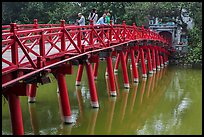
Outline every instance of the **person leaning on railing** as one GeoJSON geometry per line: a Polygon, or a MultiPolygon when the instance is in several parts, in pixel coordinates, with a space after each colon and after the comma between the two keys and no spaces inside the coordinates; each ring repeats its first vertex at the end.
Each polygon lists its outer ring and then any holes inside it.
{"type": "MultiPolygon", "coordinates": [[[[80,26],[84,26],[85,24],[85,17],[81,14],[83,13],[78,13],[78,18],[79,16],[80,20],[77,19],[76,21],[79,25],[80,26]]],[[[85,36],[85,32],[81,33],[83,34],[82,37],[83,40],[85,36]]],[[[84,28],[81,29],[84,30],[84,28]]]]}
{"type": "Polygon", "coordinates": [[[100,17],[96,24],[101,25],[101,24],[106,25],[105,21],[106,19],[106,14],[104,13],[102,17],[100,17]]]}

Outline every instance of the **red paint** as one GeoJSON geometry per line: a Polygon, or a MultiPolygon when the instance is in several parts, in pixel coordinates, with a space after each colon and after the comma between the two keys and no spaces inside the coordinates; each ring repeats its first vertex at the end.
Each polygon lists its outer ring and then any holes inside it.
{"type": "Polygon", "coordinates": [[[152,66],[154,71],[156,71],[156,63],[155,54],[155,50],[153,46],[152,51],[152,66]]]}
{"type": "Polygon", "coordinates": [[[118,70],[119,63],[120,59],[120,54],[117,54],[117,56],[115,64],[114,71],[117,72],[118,70]]]}
{"type": "Polygon", "coordinates": [[[144,52],[142,48],[140,48],[140,55],[141,59],[142,73],[142,77],[147,77],[146,67],[144,57],[144,52]]]}
{"type": "Polygon", "coordinates": [[[152,64],[151,55],[150,50],[151,49],[147,48],[147,54],[148,66],[150,75],[152,72],[153,74],[152,64]]]}
{"type": "Polygon", "coordinates": [[[83,64],[80,64],[78,70],[76,81],[76,85],[81,85],[81,81],[83,72],[83,64]]]}
{"type": "Polygon", "coordinates": [[[108,58],[107,56],[107,69],[109,78],[110,86],[110,93],[112,96],[116,96],[116,88],[114,78],[114,76],[112,64],[112,59],[110,55],[108,58]]]}
{"type": "Polygon", "coordinates": [[[10,113],[11,123],[13,135],[23,135],[24,133],[23,123],[22,119],[22,115],[20,103],[20,99],[19,96],[15,96],[17,95],[10,93],[12,94],[8,94],[8,100],[10,113]]]}
{"type": "Polygon", "coordinates": [[[163,61],[163,57],[164,56],[160,55],[161,67],[165,66],[164,65],[163,61]]]}
{"type": "Polygon", "coordinates": [[[156,50],[156,57],[157,69],[160,70],[160,60],[159,53],[158,52],[160,51],[156,50]]]}
{"type": "Polygon", "coordinates": [[[119,53],[121,57],[121,63],[123,75],[124,82],[124,86],[125,88],[129,88],[130,87],[129,84],[128,76],[126,63],[125,58],[123,51],[122,51],[119,53]]]}
{"type": "Polygon", "coordinates": [[[67,118],[67,117],[71,117],[71,109],[69,100],[67,87],[66,83],[65,74],[59,73],[58,72],[57,77],[58,84],[60,99],[62,111],[64,118],[64,122],[67,123],[72,123],[72,120],[67,118]]]}
{"type": "Polygon", "coordinates": [[[130,53],[131,57],[132,68],[133,80],[135,82],[139,82],[138,73],[138,72],[135,61],[135,54],[133,53],[135,53],[134,49],[131,49],[130,53]]]}
{"type": "Polygon", "coordinates": [[[91,63],[87,63],[86,61],[86,65],[85,63],[86,67],[86,69],[88,81],[90,93],[91,99],[91,103],[92,107],[97,108],[99,107],[97,94],[96,87],[94,82],[94,78],[92,70],[92,66],[91,63]]]}
{"type": "Polygon", "coordinates": [[[94,62],[94,79],[97,79],[98,72],[99,60],[99,58],[95,64],[94,62]]]}
{"type": "Polygon", "coordinates": [[[35,102],[36,93],[37,87],[37,83],[32,83],[34,84],[30,84],[29,96],[28,94],[29,98],[28,101],[31,103],[35,102]]]}

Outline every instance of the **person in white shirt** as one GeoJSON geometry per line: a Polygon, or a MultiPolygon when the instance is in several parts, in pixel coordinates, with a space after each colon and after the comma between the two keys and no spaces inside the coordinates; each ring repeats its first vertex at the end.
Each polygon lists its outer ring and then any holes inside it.
{"type": "Polygon", "coordinates": [[[100,17],[96,24],[102,25],[100,24],[106,25],[105,20],[106,16],[105,12],[102,17],[100,17]]]}
{"type": "Polygon", "coordinates": [[[88,18],[90,20],[88,21],[93,20],[93,24],[96,24],[98,17],[98,15],[96,9],[94,9],[96,8],[92,9],[92,11],[89,15],[88,18]]]}
{"type": "Polygon", "coordinates": [[[85,24],[85,19],[83,15],[81,14],[83,13],[78,13],[78,17],[81,19],[79,21],[78,19],[76,20],[78,24],[79,23],[80,26],[84,26],[85,24]]]}

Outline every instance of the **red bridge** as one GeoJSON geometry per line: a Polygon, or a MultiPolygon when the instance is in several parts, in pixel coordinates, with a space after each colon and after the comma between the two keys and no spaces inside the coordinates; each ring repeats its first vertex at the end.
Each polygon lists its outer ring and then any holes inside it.
{"type": "Polygon", "coordinates": [[[76,26],[65,24],[65,20],[61,20],[61,24],[38,24],[36,18],[33,24],[27,24],[19,25],[15,23],[11,23],[10,25],[2,26],[2,94],[8,100],[9,105],[12,129],[13,134],[24,134],[24,131],[19,96],[28,96],[28,102],[35,102],[37,83],[45,84],[50,82],[48,75],[50,72],[54,75],[58,82],[58,87],[64,119],[64,123],[72,123],[70,106],[65,77],[66,74],[73,74],[72,65],[78,65],[78,72],[76,80],[76,85],[80,85],[84,65],[86,69],[90,92],[91,100],[91,106],[95,108],[99,108],[97,90],[94,81],[97,77],[97,73],[99,62],[99,58],[105,58],[107,62],[106,72],[109,77],[110,89],[110,96],[117,96],[114,76],[114,72],[117,73],[119,61],[121,64],[124,84],[124,88],[130,88],[127,70],[127,62],[129,55],[131,59],[131,68],[134,82],[139,82],[138,73],[138,67],[137,65],[140,61],[142,70],[142,77],[146,78],[148,73],[153,73],[168,64],[168,57],[170,53],[168,50],[169,44],[166,39],[161,36],[157,33],[143,27],[138,27],[134,24],[131,26],[125,24],[125,20],[122,24],[115,24],[113,25],[111,20],[110,25],[94,25],[91,20],[90,25],[82,26],[76,26]],[[113,68],[112,58],[116,57],[115,67],[113,68]],[[94,69],[92,69],[92,63],[94,63],[94,69]]]}

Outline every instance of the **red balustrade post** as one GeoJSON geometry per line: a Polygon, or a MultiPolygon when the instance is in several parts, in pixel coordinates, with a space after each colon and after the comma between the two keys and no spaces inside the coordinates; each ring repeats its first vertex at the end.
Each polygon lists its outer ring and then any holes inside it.
{"type": "Polygon", "coordinates": [[[123,31],[122,38],[124,42],[126,38],[125,33],[126,35],[126,25],[125,21],[122,22],[123,27],[123,31]]]}
{"type": "Polygon", "coordinates": [[[104,25],[101,25],[100,29],[101,31],[99,35],[102,40],[103,40],[104,32],[104,25]]]}
{"type": "Polygon", "coordinates": [[[11,51],[12,63],[16,65],[18,65],[18,44],[17,44],[15,35],[17,35],[17,27],[16,23],[11,23],[10,25],[11,27],[10,32],[13,33],[13,38],[14,42],[11,46],[11,51]]]}
{"type": "Polygon", "coordinates": [[[151,55],[150,50],[151,49],[147,48],[147,55],[148,63],[149,73],[152,74],[153,74],[152,65],[151,55]]]}
{"type": "Polygon", "coordinates": [[[36,29],[38,29],[38,20],[36,19],[34,19],[34,24],[33,28],[36,29]]]}
{"type": "Polygon", "coordinates": [[[24,130],[22,117],[22,113],[21,109],[20,100],[19,96],[14,95],[16,94],[11,93],[9,94],[8,95],[8,101],[10,113],[11,122],[13,135],[22,135],[24,134],[24,130]]]}
{"type": "Polygon", "coordinates": [[[59,92],[61,105],[63,116],[64,123],[73,123],[73,120],[71,116],[71,109],[69,99],[67,87],[66,82],[65,74],[58,72],[56,75],[56,76],[58,83],[59,92]]]}
{"type": "Polygon", "coordinates": [[[142,72],[142,77],[145,78],[147,77],[146,68],[144,56],[144,53],[143,48],[140,48],[140,56],[141,60],[142,72]]]}
{"type": "Polygon", "coordinates": [[[131,49],[130,53],[131,57],[132,68],[133,80],[135,82],[139,82],[138,73],[137,66],[136,68],[135,58],[134,49],[131,49]]]}
{"type": "Polygon", "coordinates": [[[94,82],[94,78],[92,70],[92,66],[91,63],[90,63],[86,61],[85,63],[86,67],[88,81],[90,93],[91,99],[91,106],[94,108],[98,108],[99,106],[97,94],[96,87],[94,82]]]}
{"type": "Polygon", "coordinates": [[[109,40],[111,43],[112,39],[112,28],[111,30],[112,26],[112,22],[114,21],[110,20],[110,25],[111,27],[109,29],[109,40]]]}
{"type": "Polygon", "coordinates": [[[37,83],[33,83],[29,85],[31,86],[30,87],[28,97],[28,102],[31,103],[35,103],[36,99],[36,93],[37,87],[37,83]]]}
{"type": "Polygon", "coordinates": [[[81,38],[82,36],[81,30],[79,27],[78,30],[77,41],[77,45],[82,52],[81,38]]]}
{"type": "MultiPolygon", "coordinates": [[[[93,42],[93,30],[91,28],[90,37],[90,46],[92,47],[94,43],[93,42]]],[[[93,28],[93,20],[90,20],[90,27],[93,28]]]]}
{"type": "Polygon", "coordinates": [[[121,58],[119,53],[118,52],[117,56],[114,69],[114,73],[117,74],[118,70],[119,63],[120,59],[121,58]]]}
{"type": "Polygon", "coordinates": [[[112,60],[111,55],[106,58],[107,62],[107,69],[109,78],[110,88],[110,95],[112,96],[116,96],[117,95],[116,92],[116,88],[114,78],[114,76],[112,64],[112,60]]]}
{"type": "Polygon", "coordinates": [[[82,85],[81,84],[81,82],[83,71],[83,64],[79,64],[79,66],[77,76],[75,85],[78,86],[82,85]]]}
{"type": "Polygon", "coordinates": [[[125,58],[123,51],[122,51],[119,53],[121,57],[120,56],[121,60],[122,72],[123,72],[124,86],[126,88],[130,88],[128,77],[127,68],[125,58]]]}
{"type": "Polygon", "coordinates": [[[39,40],[39,44],[40,46],[39,45],[40,56],[44,57],[45,55],[45,37],[43,33],[43,31],[41,31],[40,34],[41,35],[41,39],[39,40]]]}
{"type": "Polygon", "coordinates": [[[153,46],[152,51],[152,61],[153,71],[156,72],[156,65],[155,54],[155,50],[153,46]]]}
{"type": "Polygon", "coordinates": [[[134,22],[133,24],[134,32],[133,30],[134,35],[134,39],[138,38],[136,36],[137,33],[136,32],[136,24],[134,22]]]}
{"type": "Polygon", "coordinates": [[[65,44],[66,46],[65,41],[66,43],[65,38],[64,30],[65,28],[65,20],[61,20],[61,28],[62,26],[61,30],[62,34],[61,39],[61,50],[64,51],[65,51],[65,44]]]}

